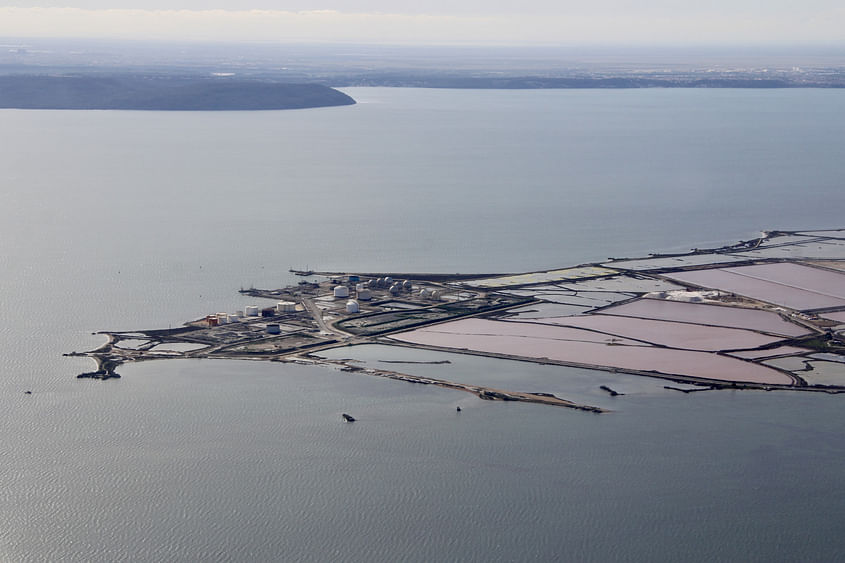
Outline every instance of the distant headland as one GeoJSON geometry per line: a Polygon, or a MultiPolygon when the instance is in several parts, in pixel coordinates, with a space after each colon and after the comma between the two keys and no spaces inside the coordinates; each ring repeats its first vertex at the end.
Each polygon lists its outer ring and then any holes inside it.
{"type": "Polygon", "coordinates": [[[96,110],[219,111],[272,110],[313,108],[356,104],[355,100],[339,91],[324,85],[287,83],[262,80],[235,79],[231,77],[99,74],[93,75],[31,75],[16,74],[0,76],[0,108],[29,109],[96,110]]]}

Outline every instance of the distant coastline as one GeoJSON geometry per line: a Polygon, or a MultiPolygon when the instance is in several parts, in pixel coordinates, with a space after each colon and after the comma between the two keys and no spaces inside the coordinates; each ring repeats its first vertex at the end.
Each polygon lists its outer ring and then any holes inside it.
{"type": "Polygon", "coordinates": [[[0,108],[11,109],[108,110],[213,111],[280,110],[350,105],[356,101],[346,94],[324,85],[287,83],[219,77],[102,74],[90,75],[50,75],[13,74],[0,76],[0,108]]]}
{"type": "Polygon", "coordinates": [[[845,47],[838,45],[701,46],[695,47],[595,45],[541,46],[471,46],[261,43],[131,41],[55,38],[8,38],[0,52],[0,76],[28,75],[99,78],[121,76],[155,80],[160,87],[162,79],[189,79],[206,87],[235,88],[238,82],[255,88],[260,83],[296,85],[317,84],[332,88],[364,87],[444,88],[451,89],[602,89],[687,88],[768,89],[820,88],[837,89],[845,87],[845,47]]]}
{"type": "Polygon", "coordinates": [[[535,76],[488,76],[454,75],[445,72],[428,74],[399,73],[374,74],[363,76],[352,76],[333,79],[332,85],[340,87],[371,86],[459,89],[500,89],[504,90],[527,89],[644,89],[648,88],[767,89],[815,88],[838,89],[845,88],[845,80],[840,77],[785,77],[765,78],[753,75],[700,77],[695,75],[651,77],[637,74],[625,75],[555,77],[535,76]]]}

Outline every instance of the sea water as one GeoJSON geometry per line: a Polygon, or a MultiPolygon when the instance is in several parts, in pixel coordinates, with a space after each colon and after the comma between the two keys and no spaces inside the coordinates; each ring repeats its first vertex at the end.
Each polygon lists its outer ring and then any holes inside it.
{"type": "Polygon", "coordinates": [[[60,355],[104,342],[94,331],[171,327],[211,312],[243,309],[240,287],[276,287],[293,282],[288,268],[372,271],[512,272],[733,242],[769,229],[841,227],[845,93],[832,90],[465,91],[349,88],[357,106],[297,111],[240,113],[0,111],[0,211],[0,402],[2,461],[0,465],[0,561],[220,561],[759,560],[835,560],[845,551],[839,524],[845,516],[843,406],[840,397],[766,392],[648,393],[614,398],[612,414],[595,415],[544,406],[485,402],[465,393],[304,366],[251,362],[174,360],[121,367],[120,381],[78,381],[73,376],[94,366],[90,360],[60,355]],[[360,420],[344,425],[343,411],[360,420]]]}

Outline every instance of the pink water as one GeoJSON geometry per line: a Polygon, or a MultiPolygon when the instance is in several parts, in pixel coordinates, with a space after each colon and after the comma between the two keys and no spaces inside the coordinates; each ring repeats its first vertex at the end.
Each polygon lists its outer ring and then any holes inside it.
{"type": "Polygon", "coordinates": [[[838,312],[828,313],[820,316],[836,321],[845,322],[845,311],[838,312]]]}
{"type": "Polygon", "coordinates": [[[541,339],[555,341],[583,341],[603,343],[611,342],[643,346],[648,345],[643,343],[596,332],[561,326],[553,326],[528,322],[515,322],[495,321],[477,318],[469,318],[436,325],[421,329],[430,333],[458,336],[463,335],[484,335],[504,337],[541,339]]]}
{"type": "Polygon", "coordinates": [[[824,295],[845,299],[845,275],[839,273],[794,263],[773,263],[748,266],[725,268],[725,271],[761,280],[768,281],[824,295]]]}
{"type": "Polygon", "coordinates": [[[782,339],[741,329],[708,326],[659,320],[607,315],[587,315],[574,317],[561,317],[542,319],[544,323],[587,329],[675,348],[712,351],[732,349],[756,348],[782,339]]]}
{"type": "Polygon", "coordinates": [[[798,310],[805,310],[829,307],[845,306],[845,299],[796,288],[774,282],[754,278],[732,272],[727,269],[704,270],[680,272],[666,275],[673,279],[708,288],[713,288],[734,293],[748,297],[798,310]]]}
{"type": "Polygon", "coordinates": [[[779,356],[805,354],[809,351],[806,349],[790,346],[782,346],[766,350],[755,350],[747,351],[731,352],[730,355],[746,359],[755,359],[779,356]]]}
{"type": "Polygon", "coordinates": [[[602,310],[598,314],[606,314],[712,325],[762,331],[791,337],[807,334],[807,330],[800,326],[786,321],[774,312],[723,306],[708,305],[653,299],[641,299],[602,310]]]}
{"type": "MultiPolygon", "coordinates": [[[[543,327],[526,323],[512,323],[469,319],[420,329],[395,335],[391,338],[410,343],[511,355],[535,359],[549,359],[582,364],[657,372],[726,381],[787,384],[793,382],[789,376],[771,368],[709,352],[676,350],[646,346],[617,345],[585,340],[562,340],[547,337],[551,334],[564,334],[551,329],[559,329],[565,327],[543,327]]],[[[585,332],[570,328],[572,336],[585,332]]]]}

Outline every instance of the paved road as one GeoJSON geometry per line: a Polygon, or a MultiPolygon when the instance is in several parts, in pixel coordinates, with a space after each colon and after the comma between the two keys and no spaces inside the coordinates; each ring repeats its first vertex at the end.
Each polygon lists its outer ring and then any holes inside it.
{"type": "Polygon", "coordinates": [[[303,305],[317,323],[322,332],[345,338],[351,337],[352,335],[330,326],[324,321],[321,309],[315,304],[311,298],[303,297],[302,300],[303,305]]]}

